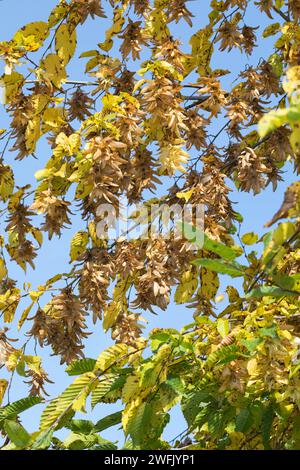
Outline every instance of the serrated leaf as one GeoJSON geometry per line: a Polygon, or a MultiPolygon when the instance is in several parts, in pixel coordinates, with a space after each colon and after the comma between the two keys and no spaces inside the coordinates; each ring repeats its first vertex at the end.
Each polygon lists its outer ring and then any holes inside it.
{"type": "Polygon", "coordinates": [[[56,86],[58,88],[60,88],[62,84],[65,80],[67,76],[63,60],[59,58],[56,54],[50,54],[42,61],[41,65],[44,70],[43,76],[56,86]]]}
{"type": "Polygon", "coordinates": [[[222,274],[226,274],[232,277],[243,277],[245,274],[246,267],[241,265],[237,263],[231,262],[231,263],[221,260],[211,259],[207,259],[203,258],[201,259],[197,259],[192,262],[195,266],[203,266],[215,272],[222,274]]]}
{"type": "Polygon", "coordinates": [[[49,448],[51,444],[54,430],[49,429],[49,430],[42,431],[36,439],[31,447],[31,450],[44,450],[49,448]]]}
{"type": "Polygon", "coordinates": [[[95,431],[97,432],[101,432],[106,429],[110,427],[114,426],[120,423],[122,419],[122,412],[120,411],[115,413],[114,413],[107,416],[98,421],[95,426],[95,431]]]}
{"type": "Polygon", "coordinates": [[[49,428],[57,423],[58,424],[60,419],[62,418],[67,410],[72,409],[75,411],[84,410],[85,402],[88,395],[91,391],[92,384],[95,383],[96,376],[91,373],[86,373],[79,377],[69,386],[65,390],[62,394],[55,399],[51,401],[41,415],[40,428],[41,431],[49,428]]]}
{"type": "Polygon", "coordinates": [[[229,261],[233,260],[241,254],[239,251],[212,239],[208,237],[209,236],[199,229],[194,227],[189,224],[184,224],[184,236],[193,243],[195,242],[192,240],[197,240],[196,242],[198,245],[198,240],[203,242],[199,243],[199,247],[205,250],[210,251],[218,255],[225,260],[229,261]]]}
{"type": "Polygon", "coordinates": [[[25,448],[28,444],[30,441],[30,436],[23,426],[15,421],[9,420],[5,420],[4,425],[4,429],[8,436],[11,441],[19,448],[25,448]]]}
{"type": "Polygon", "coordinates": [[[126,355],[128,351],[128,346],[124,344],[120,343],[108,348],[101,353],[98,358],[96,363],[95,370],[107,371],[106,370],[116,363],[117,363],[119,367],[122,367],[126,361],[126,355]]]}
{"type": "Polygon", "coordinates": [[[121,392],[123,387],[125,383],[126,378],[125,374],[120,376],[116,374],[105,374],[105,376],[101,377],[97,383],[96,387],[92,390],[91,405],[93,409],[98,403],[113,403],[117,401],[121,396],[121,392]]]}
{"type": "Polygon", "coordinates": [[[71,376],[80,375],[87,372],[92,372],[94,369],[96,364],[96,360],[94,359],[89,358],[85,358],[73,362],[67,367],[66,371],[70,377],[71,376]]]}
{"type": "Polygon", "coordinates": [[[128,405],[123,412],[122,417],[122,421],[124,430],[126,434],[130,436],[134,444],[138,445],[142,443],[149,430],[149,426],[154,411],[151,403],[143,402],[142,403],[140,399],[136,399],[128,405]]]}
{"type": "Polygon", "coordinates": [[[56,32],[55,41],[55,48],[59,57],[60,57],[64,64],[66,64],[70,61],[73,56],[76,49],[77,42],[76,39],[76,28],[71,29],[70,25],[65,24],[61,24],[56,32]]]}
{"type": "Polygon", "coordinates": [[[82,254],[83,254],[89,241],[89,237],[87,232],[83,231],[78,231],[73,237],[71,241],[70,250],[70,257],[72,262],[76,260],[82,254]]]}
{"type": "Polygon", "coordinates": [[[286,296],[299,296],[299,292],[294,292],[294,293],[289,290],[285,290],[280,288],[281,287],[267,286],[261,286],[261,287],[253,289],[243,297],[246,299],[257,298],[261,298],[265,296],[275,297],[276,298],[280,298],[286,296]]]}
{"type": "Polygon", "coordinates": [[[0,420],[7,419],[11,419],[15,417],[24,411],[42,402],[42,399],[39,397],[28,397],[19,400],[10,404],[5,407],[0,409],[0,420]]]}
{"type": "Polygon", "coordinates": [[[13,40],[17,43],[18,47],[24,47],[28,51],[33,52],[39,49],[43,44],[45,40],[49,34],[49,28],[46,22],[39,21],[35,22],[29,23],[18,31],[15,33],[13,40]]]}

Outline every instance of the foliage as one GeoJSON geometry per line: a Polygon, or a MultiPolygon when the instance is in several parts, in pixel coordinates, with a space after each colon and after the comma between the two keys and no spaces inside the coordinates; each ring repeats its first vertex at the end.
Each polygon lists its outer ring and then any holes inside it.
{"type": "MultiPolygon", "coordinates": [[[[259,193],[270,183],[275,191],[286,164],[291,163],[299,174],[300,84],[300,10],[298,0],[233,0],[211,1],[207,23],[191,35],[187,52],[173,34],[174,24],[184,20],[191,28],[193,16],[185,0],[60,0],[46,21],[31,22],[16,32],[12,39],[0,43],[1,58],[6,62],[2,79],[10,128],[1,130],[0,197],[3,232],[0,236],[0,310],[4,325],[0,332],[0,366],[5,371],[0,383],[0,430],[4,437],[3,449],[115,450],[124,444],[103,439],[102,432],[115,425],[124,431],[126,449],[300,449],[300,399],[299,312],[300,290],[300,181],[296,181],[287,190],[281,207],[265,228],[275,227],[261,236],[253,232],[241,234],[242,216],[232,208],[228,180],[240,191],[259,193]],[[170,208],[175,204],[183,214],[186,203],[204,206],[204,233],[191,222],[183,224],[184,237],[164,236],[163,227],[156,236],[106,241],[96,228],[104,221],[98,207],[109,202],[119,214],[121,198],[125,195],[131,208],[147,209],[152,203],[170,208]],[[33,290],[30,283],[20,285],[10,274],[14,262],[29,275],[46,235],[50,240],[73,228],[75,211],[82,219],[80,230],[72,230],[69,272],[55,274],[33,290]],[[273,41],[274,53],[241,71],[232,88],[228,84],[228,70],[214,69],[214,59],[236,47],[252,61],[253,48],[265,40],[273,41]],[[181,330],[156,328],[143,336],[143,313],[167,308],[172,299],[193,309],[193,321],[181,330]],[[76,54],[82,25],[107,23],[106,16],[113,19],[97,48],[81,53],[89,81],[76,81],[69,77],[68,66],[76,54]],[[51,382],[43,367],[40,349],[46,347],[60,359],[72,381],[60,395],[45,401],[47,383],[51,382]],[[96,358],[85,357],[84,348],[88,334],[88,317],[111,333],[113,344],[96,358]],[[25,180],[20,187],[13,170],[31,155],[39,159],[40,169],[34,174],[37,182],[33,187],[25,180]],[[169,442],[163,435],[174,406],[180,406],[188,427],[169,442]],[[22,413],[32,407],[43,405],[39,429],[30,434],[21,424],[22,413]],[[119,409],[95,422],[78,417],[102,403],[116,403],[119,409]],[[10,403],[9,392],[14,387],[13,376],[17,373],[30,388],[23,399],[10,403]],[[263,31],[244,23],[249,8],[255,8],[266,25],[263,31]],[[17,346],[7,330],[17,324],[22,342],[27,324],[27,338],[23,345],[17,346]],[[50,158],[43,162],[38,143],[48,140],[50,158]],[[218,293],[224,284],[223,274],[228,281],[226,307],[218,293]],[[19,162],[9,165],[6,150],[10,147],[19,162]],[[71,431],[63,441],[59,439],[61,428],[71,431]],[[170,189],[157,189],[163,181],[172,182],[170,189]],[[215,133],[215,129],[225,116],[227,122],[215,133]]],[[[203,18],[193,18],[196,26],[203,18]]]]}

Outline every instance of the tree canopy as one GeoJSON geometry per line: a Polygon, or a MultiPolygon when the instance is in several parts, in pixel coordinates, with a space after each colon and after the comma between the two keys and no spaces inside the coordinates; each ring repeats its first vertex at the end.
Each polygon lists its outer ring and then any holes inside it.
{"type": "Polygon", "coordinates": [[[61,0],[49,14],[48,20],[28,23],[0,45],[0,54],[6,65],[2,80],[9,126],[0,130],[0,312],[3,323],[0,335],[0,428],[3,438],[3,449],[189,449],[300,449],[300,217],[300,181],[296,181],[300,168],[300,6],[298,0],[212,0],[206,22],[190,12],[188,0],[61,0]],[[182,213],[187,205],[204,209],[204,229],[195,226],[195,219],[184,223],[184,236],[175,237],[176,217],[171,218],[171,226],[166,237],[163,217],[154,236],[103,238],[98,229],[104,218],[98,207],[110,205],[118,216],[123,197],[131,208],[175,207],[182,213]],[[269,230],[266,234],[241,233],[243,218],[231,202],[231,188],[257,195],[282,180],[286,166],[293,165],[296,180],[282,196],[282,205],[266,225],[269,230]],[[40,286],[32,286],[29,278],[45,237],[52,240],[73,227],[76,216],[81,225],[66,250],[70,252],[70,265],[47,280],[41,277],[40,286]],[[56,379],[44,369],[43,360],[49,353],[57,356],[73,382],[55,398],[47,396],[47,383],[56,379]],[[95,358],[86,357],[84,346],[89,333],[88,319],[101,324],[114,343],[95,358]],[[93,19],[94,28],[109,24],[101,41],[77,57],[77,43],[82,39],[80,26],[93,19]],[[14,167],[7,151],[11,150],[23,168],[30,157],[40,160],[34,183],[24,180],[21,187],[15,184],[14,167]],[[249,65],[228,81],[231,71],[217,67],[219,58],[236,48],[249,58],[249,65]],[[171,442],[164,439],[164,430],[172,415],[171,408],[180,405],[187,426],[171,442]],[[190,308],[194,318],[181,331],[172,328],[172,301],[190,308]],[[171,328],[156,328],[144,335],[144,316],[169,309],[171,328]],[[84,411],[102,404],[117,403],[120,408],[97,422],[81,418],[84,411]],[[43,403],[39,426],[32,434],[21,425],[22,412],[43,403]],[[11,402],[9,395],[16,373],[24,379],[23,399],[11,402]],[[185,22],[186,31],[199,23],[199,29],[188,38],[188,48],[176,36],[176,24],[185,22]],[[110,442],[100,434],[116,424],[124,430],[124,442],[110,442]],[[85,63],[85,80],[79,81],[68,72],[70,63],[79,59],[85,63]],[[273,40],[272,53],[252,63],[254,47],[273,40]],[[9,275],[14,263],[29,276],[24,285],[9,275]],[[225,274],[230,281],[226,289],[226,307],[220,307],[220,284],[225,274]],[[267,26],[261,31],[248,14],[251,7],[267,26]],[[48,158],[39,151],[39,141],[47,142],[48,158]],[[19,337],[12,337],[9,330],[17,324],[19,337]],[[64,428],[70,431],[63,441],[60,432],[64,428]]]}

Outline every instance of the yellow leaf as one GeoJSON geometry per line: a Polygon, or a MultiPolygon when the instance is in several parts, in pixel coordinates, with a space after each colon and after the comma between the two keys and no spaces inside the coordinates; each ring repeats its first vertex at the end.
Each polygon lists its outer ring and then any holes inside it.
{"type": "Polygon", "coordinates": [[[41,246],[43,241],[43,236],[42,232],[38,229],[34,227],[32,227],[30,231],[32,235],[38,243],[40,247],[41,246]]]}
{"type": "Polygon", "coordinates": [[[58,157],[62,157],[65,155],[69,156],[73,156],[79,150],[81,143],[81,139],[79,134],[71,134],[70,136],[66,136],[62,131],[61,133],[59,133],[56,139],[56,147],[54,150],[54,156],[58,157]]]}
{"type": "Polygon", "coordinates": [[[18,323],[18,329],[22,329],[21,328],[26,320],[34,304],[34,302],[32,302],[23,312],[20,319],[18,323]]]}
{"type": "Polygon", "coordinates": [[[258,366],[257,361],[254,357],[253,359],[250,359],[247,364],[247,370],[250,376],[254,376],[257,375],[258,371],[258,366]]]}
{"type": "Polygon", "coordinates": [[[6,364],[8,370],[10,371],[14,371],[16,368],[19,362],[19,361],[23,356],[23,354],[21,350],[16,350],[10,354],[6,364]]]}
{"type": "Polygon", "coordinates": [[[241,239],[243,243],[247,245],[251,245],[255,244],[258,240],[258,235],[253,232],[249,232],[249,233],[244,234],[241,239]]]}
{"type": "Polygon", "coordinates": [[[44,71],[43,75],[45,79],[50,81],[55,87],[60,88],[62,84],[66,79],[67,76],[64,64],[64,61],[55,54],[49,54],[42,62],[41,64],[44,71]]]}
{"type": "Polygon", "coordinates": [[[128,346],[125,344],[119,343],[108,348],[101,353],[98,358],[96,363],[95,370],[105,371],[114,364],[118,364],[119,367],[121,367],[123,363],[126,363],[126,354],[128,351],[128,346]]]}
{"type": "Polygon", "coordinates": [[[36,172],[35,175],[34,175],[37,181],[40,181],[50,176],[51,174],[51,170],[47,169],[41,169],[36,172]]]}
{"type": "Polygon", "coordinates": [[[130,375],[127,379],[122,391],[122,399],[124,403],[126,403],[130,402],[132,398],[137,397],[135,396],[140,395],[140,392],[139,377],[138,377],[134,375],[130,375]]]}
{"type": "Polygon", "coordinates": [[[124,10],[127,8],[124,4],[122,8],[116,8],[114,11],[113,24],[106,32],[106,37],[104,42],[103,43],[99,43],[99,47],[103,50],[107,52],[112,48],[113,44],[112,38],[122,30],[123,25],[125,21],[123,16],[124,10]]]}
{"type": "Polygon", "coordinates": [[[36,302],[37,300],[38,299],[43,295],[44,291],[31,291],[30,290],[29,295],[32,301],[36,302]]]}
{"type": "Polygon", "coordinates": [[[38,375],[41,371],[41,357],[39,356],[24,355],[24,360],[29,369],[37,373],[38,375]]]}
{"type": "Polygon", "coordinates": [[[113,300],[108,306],[108,307],[104,309],[104,313],[103,328],[106,331],[114,325],[118,317],[122,310],[122,302],[117,302],[113,300]]]}
{"type": "Polygon", "coordinates": [[[192,296],[195,292],[197,288],[198,284],[198,277],[196,273],[191,270],[187,270],[182,274],[181,281],[176,290],[174,298],[175,302],[179,304],[185,303],[190,300],[192,296]]]}
{"type": "Polygon", "coordinates": [[[58,29],[56,33],[55,46],[58,56],[60,57],[64,64],[67,64],[73,56],[75,51],[77,42],[76,41],[76,30],[70,31],[70,27],[66,24],[61,24],[58,29]]]}
{"type": "Polygon", "coordinates": [[[17,288],[13,288],[15,289],[10,289],[0,296],[0,308],[4,313],[4,322],[7,323],[11,323],[13,320],[15,313],[15,312],[20,301],[20,290],[17,288]]]}
{"type": "Polygon", "coordinates": [[[11,168],[7,165],[0,164],[0,199],[4,202],[6,202],[8,198],[12,195],[14,187],[14,176],[11,168]]]}
{"type": "Polygon", "coordinates": [[[78,231],[74,236],[71,241],[70,251],[70,255],[71,261],[75,261],[82,254],[83,254],[89,241],[89,238],[88,233],[83,231],[78,231]]]}
{"type": "Polygon", "coordinates": [[[217,322],[217,329],[222,338],[224,338],[227,336],[228,336],[230,329],[229,320],[227,319],[219,318],[217,322]]]}
{"type": "Polygon", "coordinates": [[[0,379],[0,406],[2,405],[3,399],[7,389],[8,385],[9,384],[7,380],[3,379],[0,379]]]}
{"type": "Polygon", "coordinates": [[[29,120],[26,128],[25,137],[26,148],[29,153],[33,153],[35,150],[37,142],[40,137],[41,134],[40,129],[40,118],[41,117],[37,116],[29,120]]]}
{"type": "Polygon", "coordinates": [[[206,28],[200,30],[192,36],[189,43],[192,47],[192,59],[188,59],[186,62],[186,72],[189,73],[193,70],[193,68],[197,67],[197,72],[201,75],[206,75],[209,69],[210,59],[213,52],[213,46],[211,42],[212,28],[206,28]]]}
{"type": "Polygon", "coordinates": [[[271,24],[265,28],[262,34],[263,37],[266,38],[270,36],[272,36],[276,34],[280,31],[281,27],[280,23],[275,23],[271,24]]]}
{"type": "Polygon", "coordinates": [[[10,103],[13,99],[21,90],[21,88],[24,82],[24,76],[20,74],[17,72],[12,72],[12,73],[8,75],[4,75],[2,78],[2,84],[4,85],[5,91],[5,104],[6,104],[10,103]]]}
{"type": "Polygon", "coordinates": [[[63,19],[67,12],[68,12],[69,6],[66,2],[61,2],[55,6],[51,12],[49,16],[48,21],[49,28],[51,28],[56,25],[59,21],[63,19]]]}
{"type": "Polygon", "coordinates": [[[194,192],[194,188],[190,189],[192,190],[180,192],[176,193],[177,198],[182,199],[184,199],[186,203],[187,202],[189,201],[194,192]]]}
{"type": "Polygon", "coordinates": [[[0,281],[7,276],[7,269],[4,261],[1,257],[0,259],[0,281]]]}
{"type": "Polygon", "coordinates": [[[46,109],[46,107],[50,100],[50,97],[44,94],[36,94],[31,97],[31,101],[33,104],[35,115],[38,115],[46,109]]]}
{"type": "Polygon", "coordinates": [[[43,115],[43,124],[44,122],[43,131],[46,132],[44,131],[55,129],[61,127],[65,122],[64,113],[64,109],[60,107],[56,108],[50,108],[46,109],[43,115]]]}
{"type": "Polygon", "coordinates": [[[24,47],[28,51],[35,51],[39,49],[43,44],[45,40],[49,34],[49,25],[45,22],[40,21],[36,22],[29,23],[18,31],[16,33],[13,39],[19,47],[24,47]]]}
{"type": "Polygon", "coordinates": [[[218,274],[203,267],[202,266],[200,274],[201,284],[200,291],[200,295],[207,298],[208,299],[214,299],[216,295],[219,288],[219,281],[218,274]]]}

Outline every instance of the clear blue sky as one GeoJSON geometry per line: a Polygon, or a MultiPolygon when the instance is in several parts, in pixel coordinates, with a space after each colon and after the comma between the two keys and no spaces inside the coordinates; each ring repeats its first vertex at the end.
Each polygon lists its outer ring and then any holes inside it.
{"type": "MultiPolygon", "coordinates": [[[[270,219],[281,203],[284,190],[294,179],[290,168],[287,167],[283,182],[279,184],[275,194],[269,186],[262,194],[255,197],[251,194],[241,193],[233,188],[231,199],[237,203],[235,207],[244,217],[245,221],[242,226],[242,233],[255,230],[260,234],[264,233],[263,224],[270,219]]],[[[76,217],[71,229],[60,239],[53,239],[50,243],[46,240],[37,260],[35,272],[29,269],[26,276],[20,268],[12,264],[10,275],[19,281],[20,286],[24,282],[31,282],[33,288],[57,273],[68,270],[69,254],[69,242],[73,235],[81,226],[79,217],[76,217]]],[[[56,0],[2,0],[0,4],[0,16],[1,20],[0,41],[10,39],[18,28],[31,21],[46,20],[52,7],[56,4],[56,0]]],[[[251,59],[234,50],[230,54],[215,52],[214,65],[218,68],[230,69],[232,73],[224,79],[224,86],[229,85],[237,78],[238,72],[248,63],[256,64],[260,57],[272,52],[269,40],[264,40],[251,59]]],[[[6,160],[14,165],[17,177],[17,184],[34,183],[34,173],[44,165],[51,155],[49,146],[42,140],[37,151],[38,161],[30,157],[20,162],[15,163],[13,153],[6,152],[6,160]]],[[[158,317],[147,313],[143,315],[149,320],[148,330],[158,326],[179,328],[191,321],[192,311],[172,303],[166,312],[159,312],[158,317]]],[[[85,50],[94,49],[97,43],[102,42],[111,14],[107,20],[100,19],[87,21],[85,25],[79,28],[78,46],[76,57],[85,50]]],[[[37,350],[45,359],[43,364],[56,384],[46,387],[52,397],[59,394],[69,382],[57,358],[49,357],[50,349],[37,350]]],[[[87,342],[86,355],[94,358],[106,347],[111,344],[110,334],[104,335],[100,323],[94,327],[94,332],[87,342]]],[[[193,30],[195,32],[206,24],[209,0],[194,0],[188,5],[195,16],[193,30]]],[[[166,429],[165,436],[169,440],[186,427],[178,409],[172,414],[173,419],[166,429]]],[[[30,431],[38,428],[38,418],[41,406],[22,414],[23,423],[30,431]]],[[[69,77],[75,80],[82,79],[85,60],[74,60],[68,69],[69,77]]],[[[191,34],[185,22],[183,21],[173,27],[174,33],[186,47],[188,38],[191,34]]],[[[97,405],[93,414],[94,422],[109,413],[120,409],[120,403],[115,406],[107,405],[97,405]]],[[[264,27],[266,19],[251,8],[245,20],[247,25],[264,27]]],[[[16,377],[13,384],[11,400],[23,397],[27,391],[20,378],[16,377]]],[[[0,107],[0,128],[6,128],[8,121],[4,109],[0,107]]],[[[102,435],[115,441],[119,435],[115,427],[102,435]]],[[[0,218],[0,228],[2,232],[4,218],[0,218]]],[[[220,290],[224,291],[224,284],[220,290]]],[[[15,330],[12,329],[11,337],[15,330]]],[[[79,417],[86,418],[90,415],[79,417]]]]}

